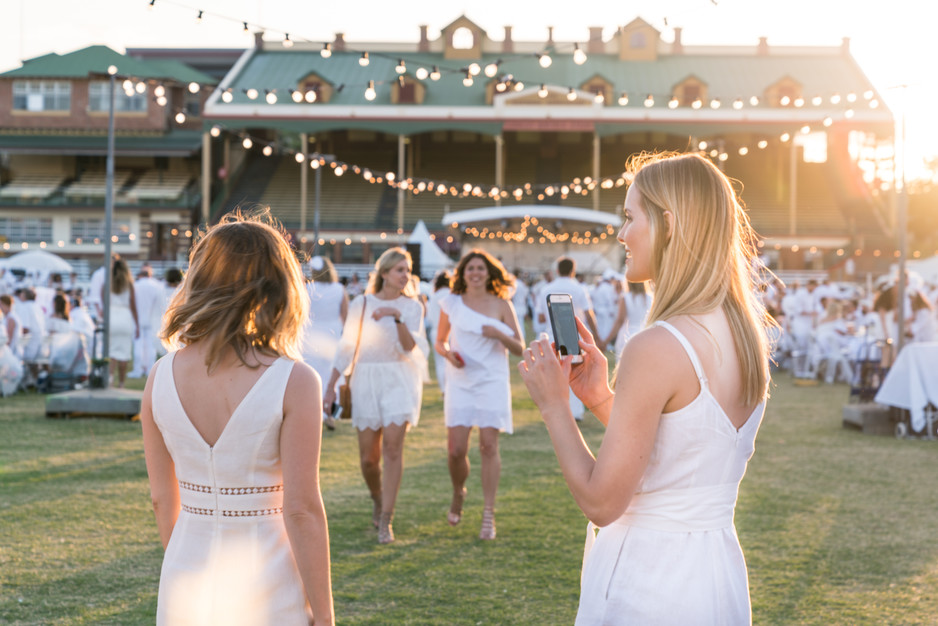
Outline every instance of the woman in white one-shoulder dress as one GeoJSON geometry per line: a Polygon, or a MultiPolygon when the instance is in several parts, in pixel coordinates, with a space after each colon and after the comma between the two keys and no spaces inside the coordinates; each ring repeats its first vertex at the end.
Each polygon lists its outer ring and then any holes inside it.
{"type": "Polygon", "coordinates": [[[625,201],[624,224],[617,238],[627,248],[627,280],[634,282],[653,280],[656,296],[648,317],[649,327],[630,338],[622,354],[612,391],[607,381],[607,363],[583,323],[578,321],[584,357],[582,365],[559,359],[546,341],[533,342],[518,367],[547,425],[563,475],[578,505],[590,520],[582,571],[578,625],[643,624],[748,625],[751,621],[747,569],[733,523],[738,487],[754,449],[754,440],[763,415],[769,379],[767,327],[773,325],[754,293],[751,271],[752,231],[727,177],[699,154],[638,156],[630,166],[634,176],[625,201]],[[566,405],[566,382],[607,428],[595,458],[585,443],[566,405]]]}
{"type": "Polygon", "coordinates": [[[448,462],[453,489],[453,499],[446,519],[453,527],[460,522],[466,490],[464,486],[469,473],[468,446],[471,428],[478,427],[484,504],[480,533],[481,540],[495,539],[495,499],[500,476],[501,462],[498,444],[499,432],[513,432],[508,353],[520,355],[524,348],[521,329],[508,293],[512,278],[498,260],[481,249],[473,249],[462,258],[455,271],[451,294],[442,300],[435,349],[446,362],[444,408],[448,437],[448,462]]]}

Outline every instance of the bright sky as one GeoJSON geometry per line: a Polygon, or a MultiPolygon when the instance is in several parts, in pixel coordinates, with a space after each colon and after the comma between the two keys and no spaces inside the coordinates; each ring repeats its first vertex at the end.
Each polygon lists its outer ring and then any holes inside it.
{"type": "Polygon", "coordinates": [[[20,61],[51,52],[66,53],[93,44],[105,44],[121,52],[128,47],[248,47],[252,39],[242,33],[242,20],[265,27],[271,32],[289,32],[293,40],[332,41],[336,32],[343,32],[348,42],[387,41],[417,42],[420,24],[428,24],[431,40],[439,36],[439,29],[464,13],[498,42],[503,38],[503,27],[511,24],[515,41],[547,40],[547,26],[554,26],[555,41],[586,41],[589,26],[603,26],[605,38],[638,15],[657,28],[666,42],[673,39],[673,27],[683,27],[682,41],[687,45],[755,45],[761,35],[776,45],[839,45],[843,37],[850,37],[852,54],[897,117],[907,114],[907,155],[909,176],[913,176],[925,155],[938,155],[938,81],[933,77],[938,44],[933,24],[938,23],[938,1],[929,0],[648,0],[639,3],[615,0],[545,3],[524,1],[480,0],[460,3],[435,0],[349,0],[311,2],[298,0],[156,0],[152,11],[148,0],[2,0],[6,36],[0,38],[0,72],[19,67],[20,61]],[[204,10],[203,22],[196,23],[197,10],[204,10]]]}

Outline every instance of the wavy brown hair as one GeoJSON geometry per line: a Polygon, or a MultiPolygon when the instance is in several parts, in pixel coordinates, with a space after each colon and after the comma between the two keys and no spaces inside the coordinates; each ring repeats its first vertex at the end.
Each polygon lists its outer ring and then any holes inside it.
{"type": "Polygon", "coordinates": [[[640,195],[640,203],[650,222],[653,241],[653,279],[656,292],[645,324],[682,315],[693,315],[721,308],[728,319],[741,370],[745,376],[743,404],[754,404],[767,396],[769,377],[769,347],[766,328],[775,325],[754,293],[752,266],[755,252],[755,235],[729,179],[710,161],[698,154],[663,153],[653,154],[644,153],[629,160],[628,169],[634,176],[633,184],[640,195]],[[672,232],[669,237],[665,211],[672,214],[672,232]]]}
{"type": "Polygon", "coordinates": [[[509,274],[500,261],[482,249],[474,248],[464,255],[460,261],[454,273],[452,293],[457,295],[465,293],[467,287],[464,276],[465,269],[469,262],[476,258],[482,259],[488,269],[488,278],[486,282],[486,291],[502,299],[508,299],[510,290],[514,283],[514,278],[509,274]]]}
{"type": "Polygon", "coordinates": [[[128,265],[123,259],[115,259],[112,264],[111,285],[111,293],[120,294],[127,290],[133,281],[133,278],[128,265]]]}
{"type": "Polygon", "coordinates": [[[302,270],[278,223],[265,211],[246,216],[237,211],[224,216],[218,224],[209,228],[201,237],[190,254],[190,266],[165,315],[161,337],[167,346],[190,345],[203,341],[208,342],[207,367],[211,370],[219,363],[227,349],[231,349],[246,367],[259,367],[259,362],[249,363],[246,355],[253,349],[263,354],[300,360],[299,342],[303,324],[308,314],[309,303],[302,270]]]}

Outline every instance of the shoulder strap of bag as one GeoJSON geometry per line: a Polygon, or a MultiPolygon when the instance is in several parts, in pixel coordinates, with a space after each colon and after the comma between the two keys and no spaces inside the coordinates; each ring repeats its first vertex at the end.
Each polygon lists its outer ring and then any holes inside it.
{"type": "Polygon", "coordinates": [[[355,350],[349,374],[346,381],[350,381],[358,358],[362,334],[363,323],[367,301],[366,297],[363,293],[363,300],[361,317],[360,317],[358,333],[356,343],[355,350]]]}

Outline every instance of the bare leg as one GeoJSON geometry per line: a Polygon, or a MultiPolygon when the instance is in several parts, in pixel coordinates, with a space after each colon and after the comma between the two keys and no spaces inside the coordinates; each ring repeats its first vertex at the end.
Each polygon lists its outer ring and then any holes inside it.
{"type": "Polygon", "coordinates": [[[117,361],[118,385],[119,388],[124,388],[126,378],[128,363],[127,361],[117,361]]]}
{"type": "Polygon", "coordinates": [[[361,471],[372,498],[375,504],[372,523],[377,526],[378,518],[381,508],[382,491],[381,487],[382,475],[380,462],[381,454],[381,430],[366,429],[358,431],[361,471]]]}
{"type": "Polygon", "coordinates": [[[480,533],[480,539],[487,540],[495,540],[496,533],[494,513],[496,495],[500,474],[501,463],[498,445],[498,430],[494,428],[480,428],[480,449],[482,469],[482,484],[484,503],[482,522],[480,533]]]}
{"type": "Polygon", "coordinates": [[[461,519],[463,503],[466,493],[465,485],[470,469],[470,463],[468,457],[468,445],[471,431],[470,427],[456,426],[448,428],[448,465],[453,488],[452,502],[447,517],[449,523],[455,526],[461,519]]]}
{"type": "Polygon", "coordinates": [[[382,445],[382,452],[384,464],[384,474],[382,484],[382,513],[393,514],[403,472],[403,445],[407,427],[406,425],[389,425],[384,428],[384,439],[382,445]]]}
{"type": "Polygon", "coordinates": [[[479,444],[481,459],[481,474],[484,503],[484,507],[494,509],[495,505],[496,495],[500,477],[501,463],[499,449],[499,431],[495,428],[480,428],[479,444]]]}

